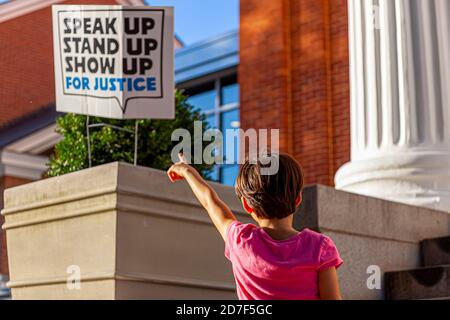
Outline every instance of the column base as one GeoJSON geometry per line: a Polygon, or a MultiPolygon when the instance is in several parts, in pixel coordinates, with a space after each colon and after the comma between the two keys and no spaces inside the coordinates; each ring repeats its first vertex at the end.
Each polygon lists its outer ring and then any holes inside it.
{"type": "Polygon", "coordinates": [[[417,151],[397,154],[382,154],[376,158],[370,158],[351,161],[340,168],[336,174],[335,179],[336,189],[398,202],[445,211],[450,211],[450,152],[417,151]]]}

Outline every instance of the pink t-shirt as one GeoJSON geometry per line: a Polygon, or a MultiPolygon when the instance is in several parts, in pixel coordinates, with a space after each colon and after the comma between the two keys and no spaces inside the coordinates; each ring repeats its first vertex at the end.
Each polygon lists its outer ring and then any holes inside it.
{"type": "Polygon", "coordinates": [[[263,229],[251,224],[243,224],[235,220],[226,228],[225,255],[232,263],[233,272],[236,281],[238,298],[242,300],[273,300],[277,299],[290,300],[310,300],[319,299],[318,286],[318,271],[333,267],[339,267],[343,262],[332,240],[326,236],[307,229],[286,240],[274,240],[263,229]]]}

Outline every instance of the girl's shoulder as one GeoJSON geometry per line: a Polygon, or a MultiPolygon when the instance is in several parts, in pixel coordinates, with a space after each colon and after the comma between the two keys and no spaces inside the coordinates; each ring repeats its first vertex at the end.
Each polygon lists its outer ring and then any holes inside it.
{"type": "Polygon", "coordinates": [[[312,230],[307,228],[306,228],[301,231],[302,237],[303,240],[312,244],[316,244],[320,247],[322,244],[327,242],[332,241],[329,237],[321,233],[312,230]]]}
{"type": "Polygon", "coordinates": [[[314,231],[308,228],[306,228],[302,230],[301,233],[305,236],[315,240],[320,240],[324,238],[322,237],[327,237],[321,233],[314,231]]]}
{"type": "Polygon", "coordinates": [[[311,248],[313,255],[317,256],[318,260],[318,270],[324,270],[333,267],[338,268],[343,262],[337,249],[336,246],[331,238],[323,234],[313,231],[309,229],[305,229],[301,232],[304,233],[303,240],[304,238],[304,244],[311,248]]]}

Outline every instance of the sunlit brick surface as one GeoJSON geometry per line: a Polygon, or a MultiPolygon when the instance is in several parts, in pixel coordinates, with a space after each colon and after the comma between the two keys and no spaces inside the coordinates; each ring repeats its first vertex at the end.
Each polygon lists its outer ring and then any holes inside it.
{"type": "Polygon", "coordinates": [[[350,133],[347,10],[347,0],[285,0],[281,1],[261,0],[241,0],[240,51],[239,80],[241,88],[241,125],[243,129],[252,128],[280,128],[280,149],[294,154],[304,167],[306,183],[319,183],[332,186],[335,171],[350,159],[350,133]]]}

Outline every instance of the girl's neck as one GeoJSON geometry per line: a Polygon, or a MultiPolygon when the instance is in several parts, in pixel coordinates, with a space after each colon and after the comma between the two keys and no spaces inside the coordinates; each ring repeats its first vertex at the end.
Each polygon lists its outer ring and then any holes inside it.
{"type": "Polygon", "coordinates": [[[284,240],[289,238],[299,233],[292,226],[293,218],[293,214],[287,217],[282,219],[256,219],[260,227],[264,229],[273,239],[278,240],[284,240]]]}

